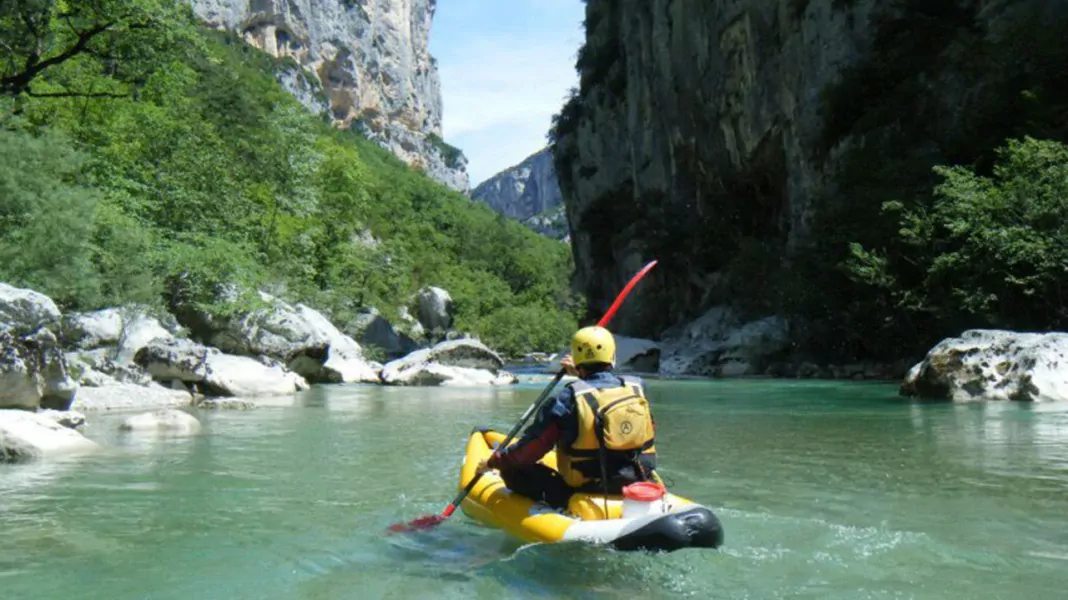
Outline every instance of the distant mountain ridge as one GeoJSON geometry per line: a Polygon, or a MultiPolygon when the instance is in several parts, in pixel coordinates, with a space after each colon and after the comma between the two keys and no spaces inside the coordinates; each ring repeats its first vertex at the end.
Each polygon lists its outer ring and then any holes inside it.
{"type": "Polygon", "coordinates": [[[471,197],[484,203],[503,215],[523,222],[532,229],[550,237],[561,239],[567,236],[567,225],[561,210],[553,210],[564,205],[550,152],[545,148],[532,155],[517,165],[504,170],[483,182],[473,190],[471,197]]]}

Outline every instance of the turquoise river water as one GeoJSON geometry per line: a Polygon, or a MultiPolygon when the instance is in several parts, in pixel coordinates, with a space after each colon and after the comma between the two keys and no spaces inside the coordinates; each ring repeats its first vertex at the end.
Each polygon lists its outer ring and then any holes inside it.
{"type": "Polygon", "coordinates": [[[139,438],[117,431],[122,415],[91,415],[86,434],[105,445],[103,451],[79,458],[0,467],[0,599],[621,598],[864,598],[1041,599],[1068,598],[1068,406],[1003,404],[958,405],[909,403],[896,398],[894,385],[766,381],[651,381],[662,470],[676,492],[713,507],[725,526],[726,544],[719,550],[686,550],[669,554],[625,553],[579,544],[524,546],[459,514],[433,532],[387,536],[387,525],[441,509],[455,493],[461,453],[472,426],[486,424],[508,429],[547,382],[546,376],[512,388],[473,390],[327,386],[247,412],[197,412],[205,430],[188,438],[139,438]]]}

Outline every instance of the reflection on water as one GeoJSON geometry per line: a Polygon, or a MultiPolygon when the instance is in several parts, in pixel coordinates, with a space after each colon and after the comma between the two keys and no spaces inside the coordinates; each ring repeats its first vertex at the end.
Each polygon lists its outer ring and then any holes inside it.
{"type": "Polygon", "coordinates": [[[413,535],[385,535],[388,524],[441,510],[456,491],[461,453],[474,425],[509,428],[552,377],[531,374],[517,386],[478,389],[353,386],[318,387],[249,412],[197,411],[204,431],[189,437],[130,436],[116,429],[124,415],[91,415],[88,434],[105,446],[92,456],[0,468],[0,520],[5,526],[0,548],[0,580],[4,598],[558,598],[892,598],[1054,598],[1064,591],[1068,541],[1068,407],[1006,404],[964,405],[913,404],[897,399],[894,386],[838,383],[651,381],[662,469],[674,491],[713,506],[726,528],[726,545],[719,551],[684,551],[667,555],[629,554],[581,544],[525,545],[458,514],[437,529],[413,535]]]}
{"type": "Polygon", "coordinates": [[[1068,407],[1036,404],[983,403],[977,404],[940,406],[938,413],[919,405],[910,406],[911,421],[920,432],[939,448],[939,453],[965,468],[978,468],[990,474],[1024,481],[1006,482],[1007,485],[1025,485],[1068,493],[1068,407]]]}

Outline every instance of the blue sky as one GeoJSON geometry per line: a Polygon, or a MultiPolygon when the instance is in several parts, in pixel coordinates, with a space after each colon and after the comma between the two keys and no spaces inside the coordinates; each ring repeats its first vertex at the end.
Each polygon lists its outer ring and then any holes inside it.
{"type": "Polygon", "coordinates": [[[559,111],[569,88],[578,84],[574,68],[575,55],[584,38],[581,23],[584,17],[585,4],[580,0],[439,0],[430,36],[430,51],[438,61],[443,97],[443,136],[447,142],[462,149],[469,160],[468,167],[472,188],[497,172],[518,163],[546,145],[545,137],[553,114],[559,111]]]}

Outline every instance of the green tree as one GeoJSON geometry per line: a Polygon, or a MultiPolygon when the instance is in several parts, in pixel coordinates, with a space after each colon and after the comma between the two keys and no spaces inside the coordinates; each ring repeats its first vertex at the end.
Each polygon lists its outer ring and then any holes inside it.
{"type": "Polygon", "coordinates": [[[92,89],[37,90],[34,85],[46,73],[73,61],[95,61],[101,70],[105,68],[124,73],[128,82],[142,78],[150,72],[146,59],[155,55],[157,50],[173,42],[176,30],[168,28],[183,9],[178,3],[161,0],[7,0],[0,4],[0,45],[3,49],[3,61],[0,65],[0,94],[15,96],[22,94],[39,97],[120,97],[128,94],[130,90],[120,86],[92,89]]]}
{"type": "Polygon", "coordinates": [[[90,262],[90,238],[92,231],[92,214],[98,199],[98,193],[83,186],[80,171],[85,157],[73,149],[63,136],[51,132],[37,137],[28,133],[0,128],[0,280],[40,290],[67,306],[97,301],[99,282],[90,262]]]}
{"type": "Polygon", "coordinates": [[[964,167],[935,167],[943,182],[935,188],[936,199],[931,205],[908,209],[898,202],[887,203],[884,209],[898,218],[900,242],[911,251],[894,257],[854,243],[849,267],[854,278],[887,293],[898,310],[915,313],[929,313],[946,323],[972,323],[1028,329],[1060,328],[1068,325],[1068,172],[1068,146],[1055,141],[1029,138],[1011,141],[997,153],[998,161],[991,177],[981,176],[964,167]],[[915,287],[901,283],[916,280],[922,282],[915,287]]]}

